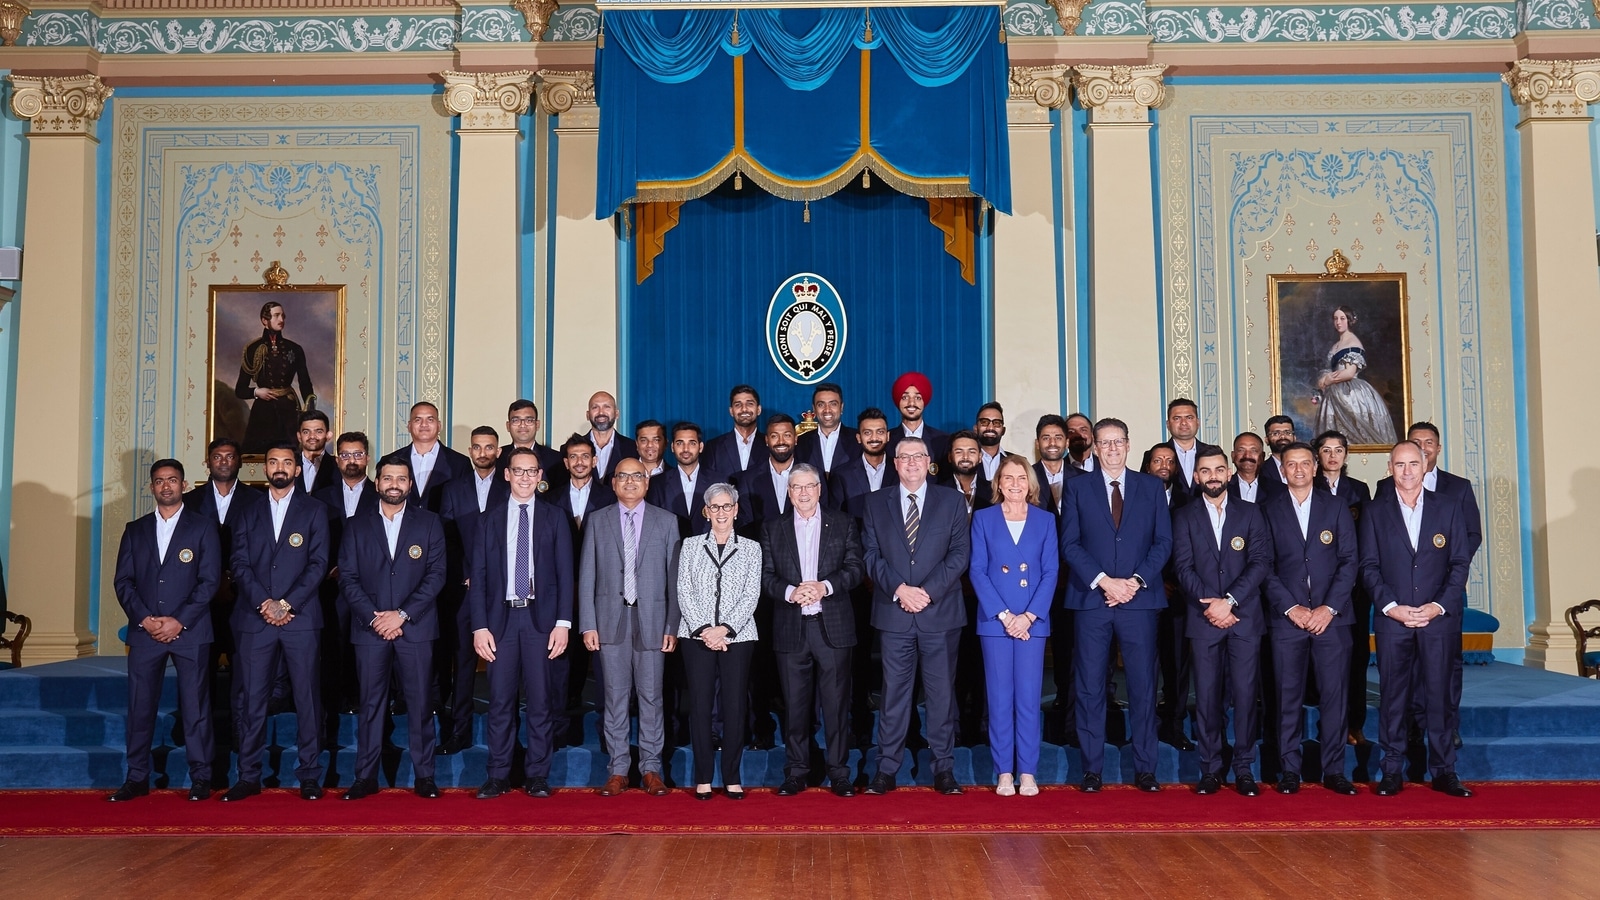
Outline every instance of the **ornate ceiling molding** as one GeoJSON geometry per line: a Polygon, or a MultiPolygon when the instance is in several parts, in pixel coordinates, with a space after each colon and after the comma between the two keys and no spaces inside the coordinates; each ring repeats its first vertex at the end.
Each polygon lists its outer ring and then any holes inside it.
{"type": "Polygon", "coordinates": [[[0,0],[0,45],[9,44],[15,46],[20,36],[22,23],[32,11],[27,7],[12,0],[0,0]]]}
{"type": "Polygon", "coordinates": [[[525,26],[534,42],[541,42],[559,6],[557,0],[510,0],[510,5],[523,15],[525,26]]]}

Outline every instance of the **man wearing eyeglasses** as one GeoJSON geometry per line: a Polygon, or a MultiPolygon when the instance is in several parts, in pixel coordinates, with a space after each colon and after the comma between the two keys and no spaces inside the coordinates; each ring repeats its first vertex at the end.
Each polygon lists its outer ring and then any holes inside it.
{"type": "Polygon", "coordinates": [[[548,798],[554,714],[550,678],[553,663],[566,649],[574,608],[571,533],[564,519],[551,508],[534,501],[543,473],[536,453],[529,448],[514,448],[509,452],[505,478],[510,495],[482,513],[480,533],[471,554],[469,600],[474,650],[488,664],[489,690],[487,779],[476,797],[488,800],[508,792],[510,767],[516,740],[519,689],[525,696],[528,735],[524,790],[530,797],[548,798]]]}
{"type": "Polygon", "coordinates": [[[502,451],[496,463],[496,477],[500,479],[509,463],[509,452],[518,447],[533,449],[538,459],[544,480],[551,486],[565,482],[565,470],[560,452],[556,449],[539,443],[538,438],[542,425],[538,406],[531,400],[520,398],[510,403],[506,425],[508,442],[502,445],[502,451]]]}
{"type": "Polygon", "coordinates": [[[1094,433],[1099,477],[1079,477],[1067,483],[1060,520],[1060,544],[1069,571],[1065,606],[1074,613],[1075,644],[1073,680],[1077,690],[1076,724],[1082,753],[1084,775],[1080,786],[1086,794],[1100,791],[1105,751],[1106,690],[1113,641],[1119,645],[1128,679],[1129,709],[1137,788],[1148,793],[1161,790],[1155,774],[1157,758],[1156,696],[1158,619],[1167,602],[1162,575],[1173,541],[1164,483],[1157,478],[1127,469],[1128,427],[1119,419],[1105,418],[1096,423],[1094,433]]]}
{"type": "Polygon", "coordinates": [[[870,495],[865,506],[863,539],[867,572],[874,585],[871,622],[880,633],[884,696],[880,705],[878,769],[865,791],[878,796],[893,791],[905,748],[914,700],[916,673],[920,667],[926,706],[926,730],[933,763],[935,791],[952,796],[963,792],[953,773],[956,714],[954,679],[959,638],[967,617],[961,585],[970,557],[969,521],[964,500],[956,490],[928,483],[929,446],[919,438],[905,436],[893,451],[899,485],[870,495]]]}

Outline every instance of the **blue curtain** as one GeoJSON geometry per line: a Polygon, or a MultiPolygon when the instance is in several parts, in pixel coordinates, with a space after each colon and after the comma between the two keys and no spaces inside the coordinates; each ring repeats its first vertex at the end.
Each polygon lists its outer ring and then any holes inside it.
{"type": "Polygon", "coordinates": [[[803,221],[802,203],[779,199],[747,184],[741,192],[728,185],[681,206],[679,225],[669,234],[670,250],[657,259],[655,273],[630,292],[626,310],[628,423],[648,418],[696,421],[712,435],[729,429],[727,390],[740,382],[758,387],[766,413],[783,411],[797,418],[810,404],[812,388],[788,381],[771,361],[766,340],[766,316],[773,293],[787,278],[805,271],[822,275],[839,291],[845,311],[847,336],[840,364],[829,378],[844,387],[847,425],[865,407],[876,406],[888,413],[891,426],[899,421],[889,395],[894,377],[913,369],[929,374],[936,390],[926,418],[939,428],[970,427],[985,382],[979,334],[987,314],[981,290],[961,279],[958,263],[944,252],[942,233],[928,222],[928,202],[879,186],[867,191],[856,185],[810,203],[810,223],[803,221]]]}
{"type": "Polygon", "coordinates": [[[597,52],[596,66],[601,122],[597,215],[604,217],[629,202],[693,199],[704,195],[738,171],[788,199],[817,199],[841,188],[868,168],[905,193],[920,196],[982,196],[1002,212],[1010,212],[1009,152],[1005,113],[1008,63],[997,6],[871,10],[872,41],[865,40],[870,13],[862,9],[708,11],[625,10],[606,15],[607,32],[617,37],[597,52]],[[870,73],[870,87],[863,91],[863,72],[870,73]]]}

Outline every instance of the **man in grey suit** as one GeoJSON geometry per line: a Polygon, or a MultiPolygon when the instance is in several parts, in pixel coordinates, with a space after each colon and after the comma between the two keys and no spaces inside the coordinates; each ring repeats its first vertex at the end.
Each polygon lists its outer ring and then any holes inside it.
{"type": "Polygon", "coordinates": [[[965,501],[960,491],[927,483],[930,455],[921,438],[904,437],[895,448],[894,459],[899,485],[872,493],[866,503],[863,534],[867,572],[873,584],[871,623],[880,633],[884,697],[880,705],[878,770],[865,792],[879,796],[893,789],[903,754],[914,700],[914,677],[920,665],[926,706],[926,729],[933,762],[935,790],[950,796],[963,793],[952,772],[956,717],[954,679],[959,637],[967,618],[961,580],[970,559],[970,533],[965,501]]]}
{"type": "Polygon", "coordinates": [[[680,616],[674,591],[679,523],[673,514],[643,502],[649,477],[644,465],[634,458],[621,459],[611,480],[618,504],[593,512],[586,525],[578,572],[579,620],[585,647],[599,655],[604,687],[604,733],[609,754],[609,778],[598,794],[612,797],[628,789],[629,762],[629,703],[638,695],[640,768],[643,789],[655,797],[669,793],[661,777],[664,736],[662,682],[665,654],[675,651],[680,616]]]}

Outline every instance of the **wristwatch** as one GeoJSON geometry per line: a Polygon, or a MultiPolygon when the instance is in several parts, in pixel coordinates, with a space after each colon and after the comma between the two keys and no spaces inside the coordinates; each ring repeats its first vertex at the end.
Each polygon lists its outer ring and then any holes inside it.
{"type": "Polygon", "coordinates": [[[1141,590],[1147,588],[1148,586],[1145,580],[1138,574],[1133,574],[1132,579],[1138,586],[1141,590]]]}

